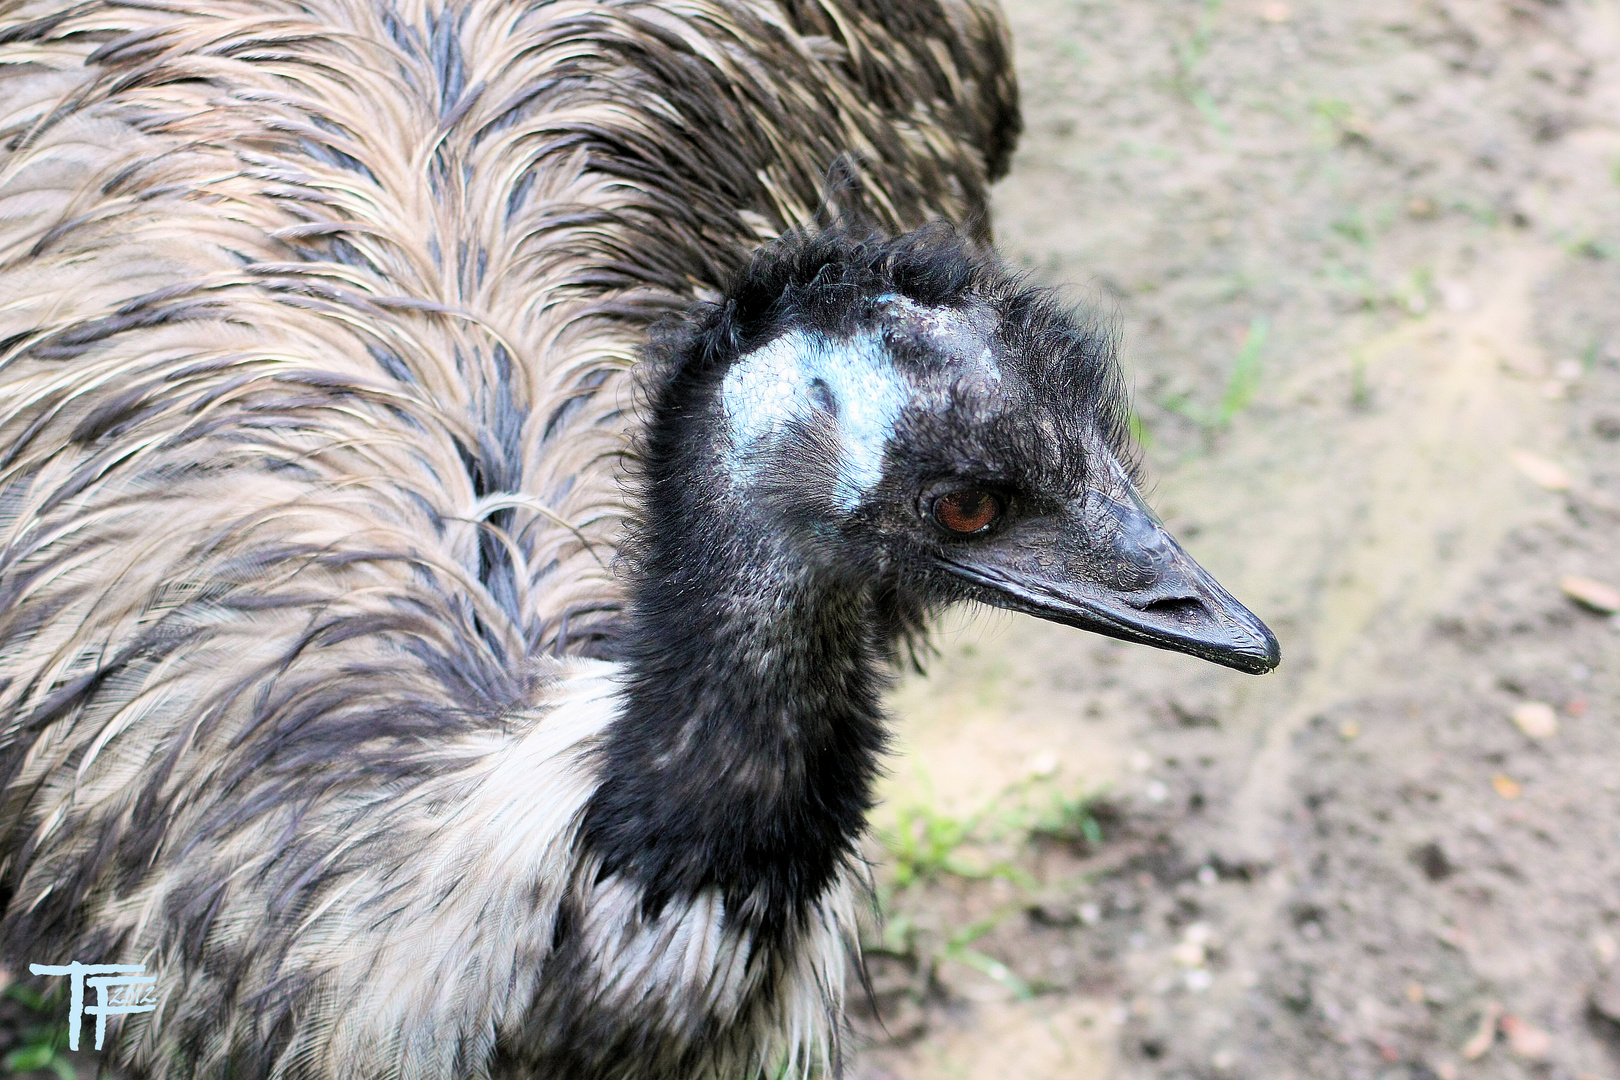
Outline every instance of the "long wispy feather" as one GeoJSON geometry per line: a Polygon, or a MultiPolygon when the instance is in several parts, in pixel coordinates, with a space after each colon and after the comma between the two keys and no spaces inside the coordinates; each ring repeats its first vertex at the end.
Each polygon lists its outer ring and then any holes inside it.
{"type": "MultiPolygon", "coordinates": [[[[619,611],[613,559],[626,519],[619,473],[635,419],[628,377],[651,321],[713,292],[760,242],[815,214],[828,167],[843,154],[861,176],[843,192],[884,229],[983,220],[985,184],[1005,168],[1017,122],[1004,28],[983,0],[464,0],[16,0],[0,5],[0,800],[6,962],[148,962],[162,980],[160,1012],[130,1026],[122,1057],[139,1072],[181,1076],[490,1076],[541,988],[579,811],[592,783],[582,757],[608,716],[619,611]]],[[[814,1033],[797,1032],[783,1059],[810,1061],[814,1033]]],[[[769,1005],[781,1026],[806,1025],[790,1000],[769,1005]]],[[[758,1061],[765,1050],[730,1045],[731,1061],[758,1061]]],[[[692,1059],[690,1076],[708,1076],[721,1059],[692,1059]]]]}

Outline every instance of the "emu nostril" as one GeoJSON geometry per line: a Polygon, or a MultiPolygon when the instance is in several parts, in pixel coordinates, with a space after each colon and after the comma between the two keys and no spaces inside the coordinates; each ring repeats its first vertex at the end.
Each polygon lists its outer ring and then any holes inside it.
{"type": "Polygon", "coordinates": [[[1153,600],[1139,607],[1142,612],[1164,615],[1176,616],[1199,613],[1205,610],[1203,602],[1195,597],[1165,597],[1153,600]]]}

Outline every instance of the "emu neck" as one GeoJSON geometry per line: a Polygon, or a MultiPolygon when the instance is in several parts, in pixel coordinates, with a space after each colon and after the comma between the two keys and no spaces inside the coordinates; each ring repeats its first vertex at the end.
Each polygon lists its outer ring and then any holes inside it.
{"type": "Polygon", "coordinates": [[[642,886],[649,908],[717,886],[726,900],[727,919],[743,920],[753,932],[780,932],[819,895],[851,854],[864,821],[882,743],[880,649],[868,588],[793,549],[781,526],[723,499],[705,505],[694,497],[650,514],[632,590],[632,620],[626,657],[629,674],[624,715],[609,732],[602,783],[585,819],[585,842],[608,872],[627,876],[642,886]]]}

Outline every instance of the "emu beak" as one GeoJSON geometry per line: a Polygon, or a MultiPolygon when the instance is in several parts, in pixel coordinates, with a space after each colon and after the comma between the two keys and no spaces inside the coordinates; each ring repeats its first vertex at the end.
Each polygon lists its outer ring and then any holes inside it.
{"type": "Polygon", "coordinates": [[[980,600],[1120,639],[1185,653],[1251,674],[1269,673],[1281,660],[1278,640],[1262,621],[1239,603],[1173,539],[1119,469],[1111,493],[1089,490],[1055,516],[1022,522],[998,543],[945,557],[948,570],[978,586],[980,600]]]}

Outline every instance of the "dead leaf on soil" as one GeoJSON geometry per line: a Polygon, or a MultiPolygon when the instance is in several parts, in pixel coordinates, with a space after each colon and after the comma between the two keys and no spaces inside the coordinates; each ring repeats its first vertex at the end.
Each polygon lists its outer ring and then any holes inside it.
{"type": "Polygon", "coordinates": [[[1173,947],[1170,953],[1173,960],[1185,967],[1197,968],[1205,962],[1211,937],[1210,927],[1206,923],[1196,922],[1186,927],[1183,932],[1183,940],[1173,947]]]}
{"type": "Polygon", "coordinates": [[[1189,941],[1183,941],[1174,946],[1170,952],[1171,958],[1180,965],[1188,968],[1201,966],[1205,959],[1205,947],[1200,943],[1189,941]]]}
{"type": "Polygon", "coordinates": [[[1485,1002],[1478,1026],[1474,1034],[1459,1051],[1466,1060],[1475,1060],[1484,1055],[1494,1042],[1496,1036],[1498,1021],[1501,1015],[1501,1006],[1495,1002],[1485,1002]]]}
{"type": "Polygon", "coordinates": [[[1552,1046],[1551,1036],[1547,1032],[1512,1014],[1504,1014],[1499,1021],[1503,1034],[1507,1037],[1509,1050],[1518,1057],[1538,1061],[1545,1059],[1550,1053],[1552,1046]]]}
{"type": "Polygon", "coordinates": [[[1594,579],[1568,574],[1561,579],[1560,586],[1565,595],[1579,603],[1600,613],[1607,614],[1620,613],[1620,589],[1594,579]]]}
{"type": "Polygon", "coordinates": [[[1534,739],[1545,739],[1556,735],[1558,730],[1558,722],[1555,710],[1547,703],[1537,701],[1523,702],[1512,710],[1511,717],[1514,724],[1526,735],[1534,739]]]}
{"type": "Polygon", "coordinates": [[[1557,462],[1525,450],[1516,450],[1512,456],[1512,460],[1521,473],[1539,486],[1550,491],[1561,492],[1569,490],[1572,485],[1572,480],[1567,470],[1557,462]]]}
{"type": "Polygon", "coordinates": [[[1491,783],[1497,794],[1502,798],[1508,800],[1518,799],[1522,793],[1522,785],[1504,774],[1498,774],[1492,777],[1491,783]]]}

